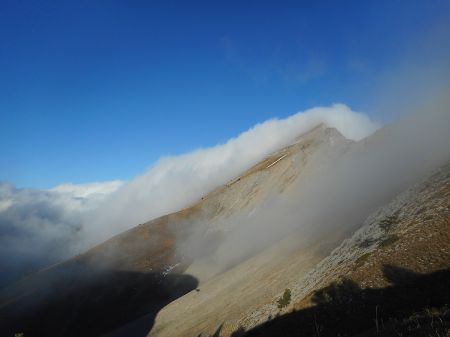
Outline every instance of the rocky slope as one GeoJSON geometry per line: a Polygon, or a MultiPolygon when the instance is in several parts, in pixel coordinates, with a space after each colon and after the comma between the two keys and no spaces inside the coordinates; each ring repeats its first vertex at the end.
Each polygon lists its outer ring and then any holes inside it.
{"type": "MultiPolygon", "coordinates": [[[[422,182],[402,193],[369,216],[363,225],[328,254],[316,241],[304,249],[298,249],[299,237],[294,235],[276,244],[270,249],[251,258],[202,285],[199,291],[193,291],[169,304],[158,314],[155,326],[148,336],[167,336],[174,335],[191,336],[206,335],[229,336],[236,332],[250,331],[280,315],[284,315],[316,305],[317,292],[332,284],[338,284],[350,280],[362,289],[387,287],[396,277],[391,275],[407,269],[410,273],[427,274],[443,270],[450,266],[450,165],[446,165],[422,182]],[[277,302],[286,288],[290,290],[292,298],[290,305],[280,309],[277,302]]],[[[260,330],[258,335],[279,335],[279,330],[273,331],[260,330]]],[[[450,291],[440,294],[445,303],[450,300],[450,291]]],[[[299,330],[292,329],[291,322],[284,329],[291,329],[292,335],[298,335],[299,330]]]]}
{"type": "Polygon", "coordinates": [[[222,266],[219,270],[211,258],[227,232],[231,231],[235,223],[226,219],[238,212],[250,214],[268,198],[285,191],[295,181],[307,178],[313,168],[321,162],[329,160],[345,151],[350,143],[335,130],[320,126],[299,137],[289,146],[271,155],[232,181],[208,194],[191,207],[137,226],[68,261],[40,271],[3,290],[0,296],[0,332],[4,335],[10,335],[20,330],[31,336],[97,336],[134,321],[146,331],[151,329],[155,315],[159,309],[174,299],[197,287],[199,282],[203,283],[232,266],[222,266]],[[193,253],[189,250],[198,240],[209,243],[202,245],[202,250],[193,253]],[[95,320],[96,312],[102,312],[101,319],[95,320]]]}
{"type": "MultiPolygon", "coordinates": [[[[385,206],[377,210],[368,217],[361,228],[343,242],[307,273],[293,280],[288,286],[292,295],[292,300],[289,306],[280,310],[276,304],[276,299],[282,296],[282,292],[273,297],[272,301],[250,315],[243,317],[237,325],[244,330],[249,330],[267,321],[267,318],[304,309],[318,304],[318,295],[321,289],[329,289],[330,285],[340,285],[350,282],[361,289],[382,289],[396,282],[403,277],[407,280],[415,275],[426,275],[448,269],[450,265],[450,164],[447,164],[423,181],[400,194],[385,206]]],[[[441,305],[449,304],[450,293],[445,285],[443,292],[436,289],[435,295],[440,297],[441,305]]],[[[403,304],[410,307],[414,306],[413,292],[403,299],[403,304]]],[[[432,295],[430,294],[426,308],[433,308],[432,295]]],[[[430,282],[426,287],[431,291],[433,286],[430,282]]],[[[264,335],[274,335],[265,331],[264,335]]],[[[384,303],[378,303],[380,308],[384,303]]]]}
{"type": "MultiPolygon", "coordinates": [[[[384,129],[370,138],[357,143],[347,140],[334,129],[319,125],[223,186],[219,187],[188,208],[139,225],[66,262],[51,267],[29,276],[0,293],[0,335],[11,336],[16,332],[24,332],[26,336],[196,336],[281,335],[298,335],[302,330],[305,336],[336,336],[335,330],[325,323],[335,321],[328,316],[335,311],[335,302],[345,309],[366,313],[365,309],[343,305],[335,295],[350,292],[369,312],[383,308],[382,316],[394,315],[383,304],[383,291],[395,295],[400,291],[413,291],[410,285],[398,284],[406,267],[410,274],[419,275],[413,289],[432,283],[437,279],[446,280],[447,274],[438,273],[450,266],[450,165],[446,165],[421,182],[406,190],[406,186],[440,163],[436,160],[394,180],[381,184],[375,179],[364,181],[364,173],[376,174],[373,163],[388,163],[376,169],[390,171],[389,162],[396,151],[379,154],[379,143],[389,138],[390,128],[384,129]],[[341,189],[356,180],[359,190],[365,188],[372,198],[359,198],[357,189],[341,189]],[[280,309],[277,302],[288,288],[292,297],[287,305],[280,309]],[[253,245],[246,245],[246,235],[267,238],[253,245]],[[282,218],[283,210],[294,211],[292,218],[282,218]],[[378,299],[369,305],[361,299],[365,296],[378,299]],[[320,200],[323,209],[309,210],[320,200]],[[303,221],[297,220],[296,207],[303,221]],[[359,170],[349,170],[357,163],[359,170]],[[291,222],[299,222],[294,226],[285,226],[291,222]],[[320,184],[320,193],[314,190],[320,184]],[[260,221],[267,227],[258,227],[260,221]]],[[[366,325],[342,325],[342,336],[363,333],[373,321],[371,317],[366,325]]],[[[406,312],[423,309],[425,300],[413,307],[409,301],[400,309],[406,312]]],[[[443,296],[427,305],[447,303],[448,292],[443,291],[443,296]]],[[[335,315],[345,322],[345,314],[335,315]]],[[[377,320],[376,333],[382,333],[377,320]]],[[[367,322],[365,315],[360,321],[367,322]]]]}

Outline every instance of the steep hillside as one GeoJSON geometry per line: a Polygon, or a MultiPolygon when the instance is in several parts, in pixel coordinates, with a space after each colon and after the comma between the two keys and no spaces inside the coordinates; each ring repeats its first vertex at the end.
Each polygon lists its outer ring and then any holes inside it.
{"type": "MultiPolygon", "coordinates": [[[[303,331],[305,336],[318,334],[314,329],[309,331],[311,319],[308,312],[307,324],[302,317],[296,318],[295,313],[331,300],[341,292],[347,292],[346,286],[350,285],[363,294],[366,289],[381,289],[400,282],[404,278],[411,281],[414,289],[411,293],[418,301],[402,293],[403,298],[397,300],[398,308],[383,297],[378,297],[375,304],[370,302],[370,316],[377,309],[385,320],[397,317],[390,311],[395,308],[400,316],[431,308],[434,304],[442,306],[450,303],[450,292],[446,286],[432,284],[450,280],[447,274],[420,279],[422,290],[414,282],[417,277],[447,269],[450,265],[450,165],[446,165],[425,181],[402,193],[391,202],[368,217],[363,226],[328,254],[320,242],[313,242],[305,249],[299,249],[297,243],[300,237],[294,235],[278,243],[268,250],[253,257],[202,285],[199,290],[191,292],[171,303],[158,314],[155,326],[148,336],[194,336],[203,335],[228,336],[250,330],[252,335],[271,336],[288,335],[297,336],[303,331]],[[289,305],[280,310],[277,303],[286,288],[290,290],[292,299],[289,305]],[[275,319],[273,324],[267,323],[280,315],[294,315],[285,321],[275,319]],[[305,325],[296,324],[297,319],[305,325]],[[416,292],[421,291],[422,299],[416,292]],[[332,292],[337,288],[338,294],[332,292]]],[[[341,326],[344,335],[373,327],[373,317],[364,316],[365,325],[350,323],[341,326]]],[[[323,335],[336,336],[334,321],[323,317],[318,323],[323,335]]],[[[385,291],[406,291],[401,287],[385,291]]]]}
{"type": "MultiPolygon", "coordinates": [[[[447,286],[450,279],[448,271],[450,264],[450,164],[447,164],[421,183],[402,193],[391,202],[368,217],[363,226],[341,244],[306,274],[293,280],[289,286],[292,296],[290,305],[281,310],[276,306],[276,300],[282,293],[272,299],[273,303],[265,306],[251,316],[244,317],[238,324],[243,330],[248,330],[266,321],[268,317],[291,313],[299,322],[303,321],[306,308],[317,307],[324,303],[328,305],[334,301],[338,302],[358,299],[362,303],[346,309],[360,310],[360,317],[365,323],[355,323],[357,315],[349,322],[340,326],[342,335],[347,335],[353,329],[357,331],[374,330],[373,317],[376,310],[380,320],[378,329],[380,333],[382,317],[386,322],[398,318],[407,319],[411,315],[428,310],[435,310],[436,316],[440,312],[436,306],[447,315],[445,306],[450,304],[450,292],[447,286]],[[387,293],[392,292],[394,298],[382,295],[383,289],[387,293]],[[367,293],[368,298],[358,298],[367,293]]],[[[291,326],[292,320],[278,321],[253,330],[250,334],[276,336],[279,329],[285,329],[287,335],[299,335],[298,325],[291,326]]],[[[322,336],[336,336],[336,319],[322,318],[316,322],[322,329],[322,336]]],[[[306,330],[313,334],[316,327],[308,324],[303,325],[303,332],[307,335],[306,330]]],[[[442,319],[438,328],[446,329],[442,319]]],[[[384,327],[387,332],[392,331],[392,325],[384,327]]],[[[336,316],[346,314],[335,311],[336,316]]],[[[345,321],[345,317],[338,318],[345,321]]]]}
{"type": "Polygon", "coordinates": [[[155,314],[170,301],[197,287],[199,281],[204,282],[231,265],[217,269],[208,257],[215,252],[224,235],[234,224],[225,220],[240,211],[250,213],[268,198],[286,190],[294,180],[306,179],[311,170],[321,162],[332,159],[346,150],[349,142],[336,131],[321,125],[305,134],[300,136],[289,146],[271,155],[234,180],[210,193],[189,208],[139,225],[115,237],[68,261],[40,271],[3,290],[0,296],[0,331],[2,335],[10,335],[21,330],[28,336],[96,336],[136,320],[139,328],[146,332],[151,329],[155,314]],[[201,240],[209,245],[202,245],[202,250],[193,254],[182,247],[192,247],[183,243],[201,240]]]}
{"type": "Polygon", "coordinates": [[[413,155],[413,149],[402,147],[403,142],[389,141],[397,137],[394,129],[386,128],[369,138],[356,143],[346,139],[335,130],[319,125],[224,185],[215,189],[188,208],[139,225],[66,262],[44,269],[3,290],[0,296],[0,335],[11,336],[16,332],[24,332],[26,336],[169,336],[239,336],[245,334],[260,336],[326,336],[387,335],[396,329],[412,329],[412,322],[422,322],[438,336],[446,329],[450,293],[445,286],[450,280],[450,164],[442,165],[450,156],[435,156],[422,149],[423,157],[413,155]],[[395,159],[400,149],[411,170],[407,171],[395,159]],[[441,322],[430,326],[429,319],[441,322]],[[441,167],[431,175],[429,170],[441,167]]]}

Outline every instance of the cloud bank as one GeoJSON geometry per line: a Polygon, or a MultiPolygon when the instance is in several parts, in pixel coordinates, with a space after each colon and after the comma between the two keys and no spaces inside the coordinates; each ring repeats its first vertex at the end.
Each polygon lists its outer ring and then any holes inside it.
{"type": "Polygon", "coordinates": [[[114,192],[123,182],[117,181],[75,185],[71,184],[60,185],[50,190],[19,189],[9,184],[0,182],[0,267],[2,271],[0,279],[0,286],[18,276],[40,267],[46,266],[76,253],[80,247],[84,246],[81,231],[85,225],[83,217],[88,211],[94,209],[104,200],[106,196],[114,192]]]}
{"type": "Polygon", "coordinates": [[[0,285],[27,271],[44,266],[68,257],[137,224],[168,213],[187,207],[207,193],[230,180],[259,161],[272,152],[290,143],[299,135],[322,123],[337,129],[348,139],[359,140],[373,133],[380,126],[366,115],[355,112],[343,104],[337,104],[330,107],[318,107],[301,112],[284,119],[272,119],[257,125],[224,143],[210,148],[200,149],[184,155],[162,158],[142,174],[128,182],[115,181],[77,185],[73,184],[63,184],[49,190],[18,189],[8,183],[0,183],[0,266],[7,277],[0,281],[0,285]]]}
{"type": "Polygon", "coordinates": [[[389,125],[360,142],[351,144],[344,154],[335,158],[330,158],[327,154],[323,155],[317,149],[314,157],[308,160],[309,169],[303,169],[306,175],[294,182],[284,193],[268,196],[264,202],[255,209],[245,209],[224,220],[220,226],[225,229],[219,245],[212,250],[205,229],[209,227],[208,219],[202,223],[202,218],[198,222],[202,226],[189,226],[190,237],[178,245],[179,256],[189,256],[188,260],[201,261],[197,267],[190,267],[189,272],[200,279],[206,279],[219,273],[254,255],[281,239],[295,234],[296,248],[319,247],[327,247],[344,238],[362,225],[364,221],[373,211],[387,204],[400,193],[450,162],[450,98],[435,96],[433,99],[423,104],[417,112],[407,116],[396,123],[389,125]]]}
{"type": "Polygon", "coordinates": [[[232,179],[268,155],[292,142],[294,138],[320,124],[324,123],[339,130],[347,139],[358,140],[374,132],[380,126],[366,115],[354,112],[345,105],[338,104],[330,107],[320,107],[298,113],[285,119],[272,119],[255,126],[223,144],[205,149],[200,149],[184,155],[162,158],[143,174],[126,184],[94,213],[89,221],[105,232],[94,234],[104,238],[122,230],[156,217],[187,207],[210,191],[232,179]]]}

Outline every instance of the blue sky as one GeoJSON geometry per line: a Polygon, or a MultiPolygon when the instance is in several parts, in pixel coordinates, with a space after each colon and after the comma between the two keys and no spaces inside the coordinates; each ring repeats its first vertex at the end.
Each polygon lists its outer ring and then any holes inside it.
{"type": "Polygon", "coordinates": [[[284,117],[313,106],[342,102],[359,111],[364,111],[376,119],[386,119],[377,102],[385,84],[386,74],[400,67],[405,59],[417,53],[423,65],[432,50],[424,51],[420,42],[432,35],[436,27],[449,20],[450,1],[438,1],[198,1],[31,1],[3,0],[0,5],[0,179],[24,187],[50,187],[63,182],[79,183],[115,179],[128,179],[141,172],[161,156],[178,154],[223,142],[257,123],[272,117],[284,117]]]}

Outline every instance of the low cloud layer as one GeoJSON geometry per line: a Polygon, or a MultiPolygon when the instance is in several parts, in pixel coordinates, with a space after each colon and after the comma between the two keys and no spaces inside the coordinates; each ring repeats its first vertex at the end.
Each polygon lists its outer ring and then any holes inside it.
{"type": "Polygon", "coordinates": [[[197,276],[196,271],[200,270],[200,275],[213,275],[226,269],[290,234],[296,233],[296,247],[309,247],[315,243],[324,246],[334,243],[362,225],[367,216],[380,207],[384,206],[400,193],[412,185],[421,181],[444,165],[450,163],[450,101],[448,97],[435,97],[421,106],[418,110],[360,142],[351,144],[349,148],[343,155],[333,159],[319,154],[307,163],[315,169],[305,170],[305,176],[295,182],[285,193],[268,196],[267,201],[255,210],[246,209],[221,222],[221,227],[227,229],[218,248],[212,253],[205,236],[205,227],[192,227],[188,242],[179,246],[179,254],[195,259],[201,257],[206,258],[197,269],[192,267],[190,272],[197,276]]]}
{"type": "Polygon", "coordinates": [[[339,130],[348,139],[359,140],[374,132],[380,126],[363,114],[354,112],[345,105],[339,104],[328,107],[320,107],[301,112],[285,119],[273,119],[257,125],[223,144],[210,148],[197,150],[184,155],[162,158],[141,175],[128,182],[117,181],[79,185],[71,184],[63,184],[49,190],[19,189],[7,183],[0,183],[0,264],[5,276],[0,285],[32,269],[42,267],[70,256],[135,225],[188,206],[213,189],[225,183],[272,152],[288,144],[297,136],[322,123],[339,130]]]}
{"type": "Polygon", "coordinates": [[[87,211],[94,209],[104,200],[106,196],[114,192],[123,183],[117,180],[112,182],[74,185],[70,184],[60,185],[50,190],[20,189],[6,183],[0,183],[0,266],[2,273],[0,279],[0,285],[7,282],[24,273],[50,264],[72,255],[78,251],[79,247],[83,246],[82,228],[86,225],[83,218],[87,211]]]}
{"type": "Polygon", "coordinates": [[[162,158],[151,168],[125,185],[96,211],[89,219],[89,223],[95,223],[97,228],[103,231],[94,235],[103,239],[122,230],[156,217],[187,207],[210,191],[232,179],[274,151],[288,144],[299,135],[322,123],[337,129],[348,139],[358,140],[374,132],[380,126],[369,119],[366,115],[354,112],[345,105],[340,104],[329,107],[323,107],[311,109],[294,115],[285,119],[273,119],[257,125],[223,144],[210,148],[197,150],[184,155],[162,158]]]}

